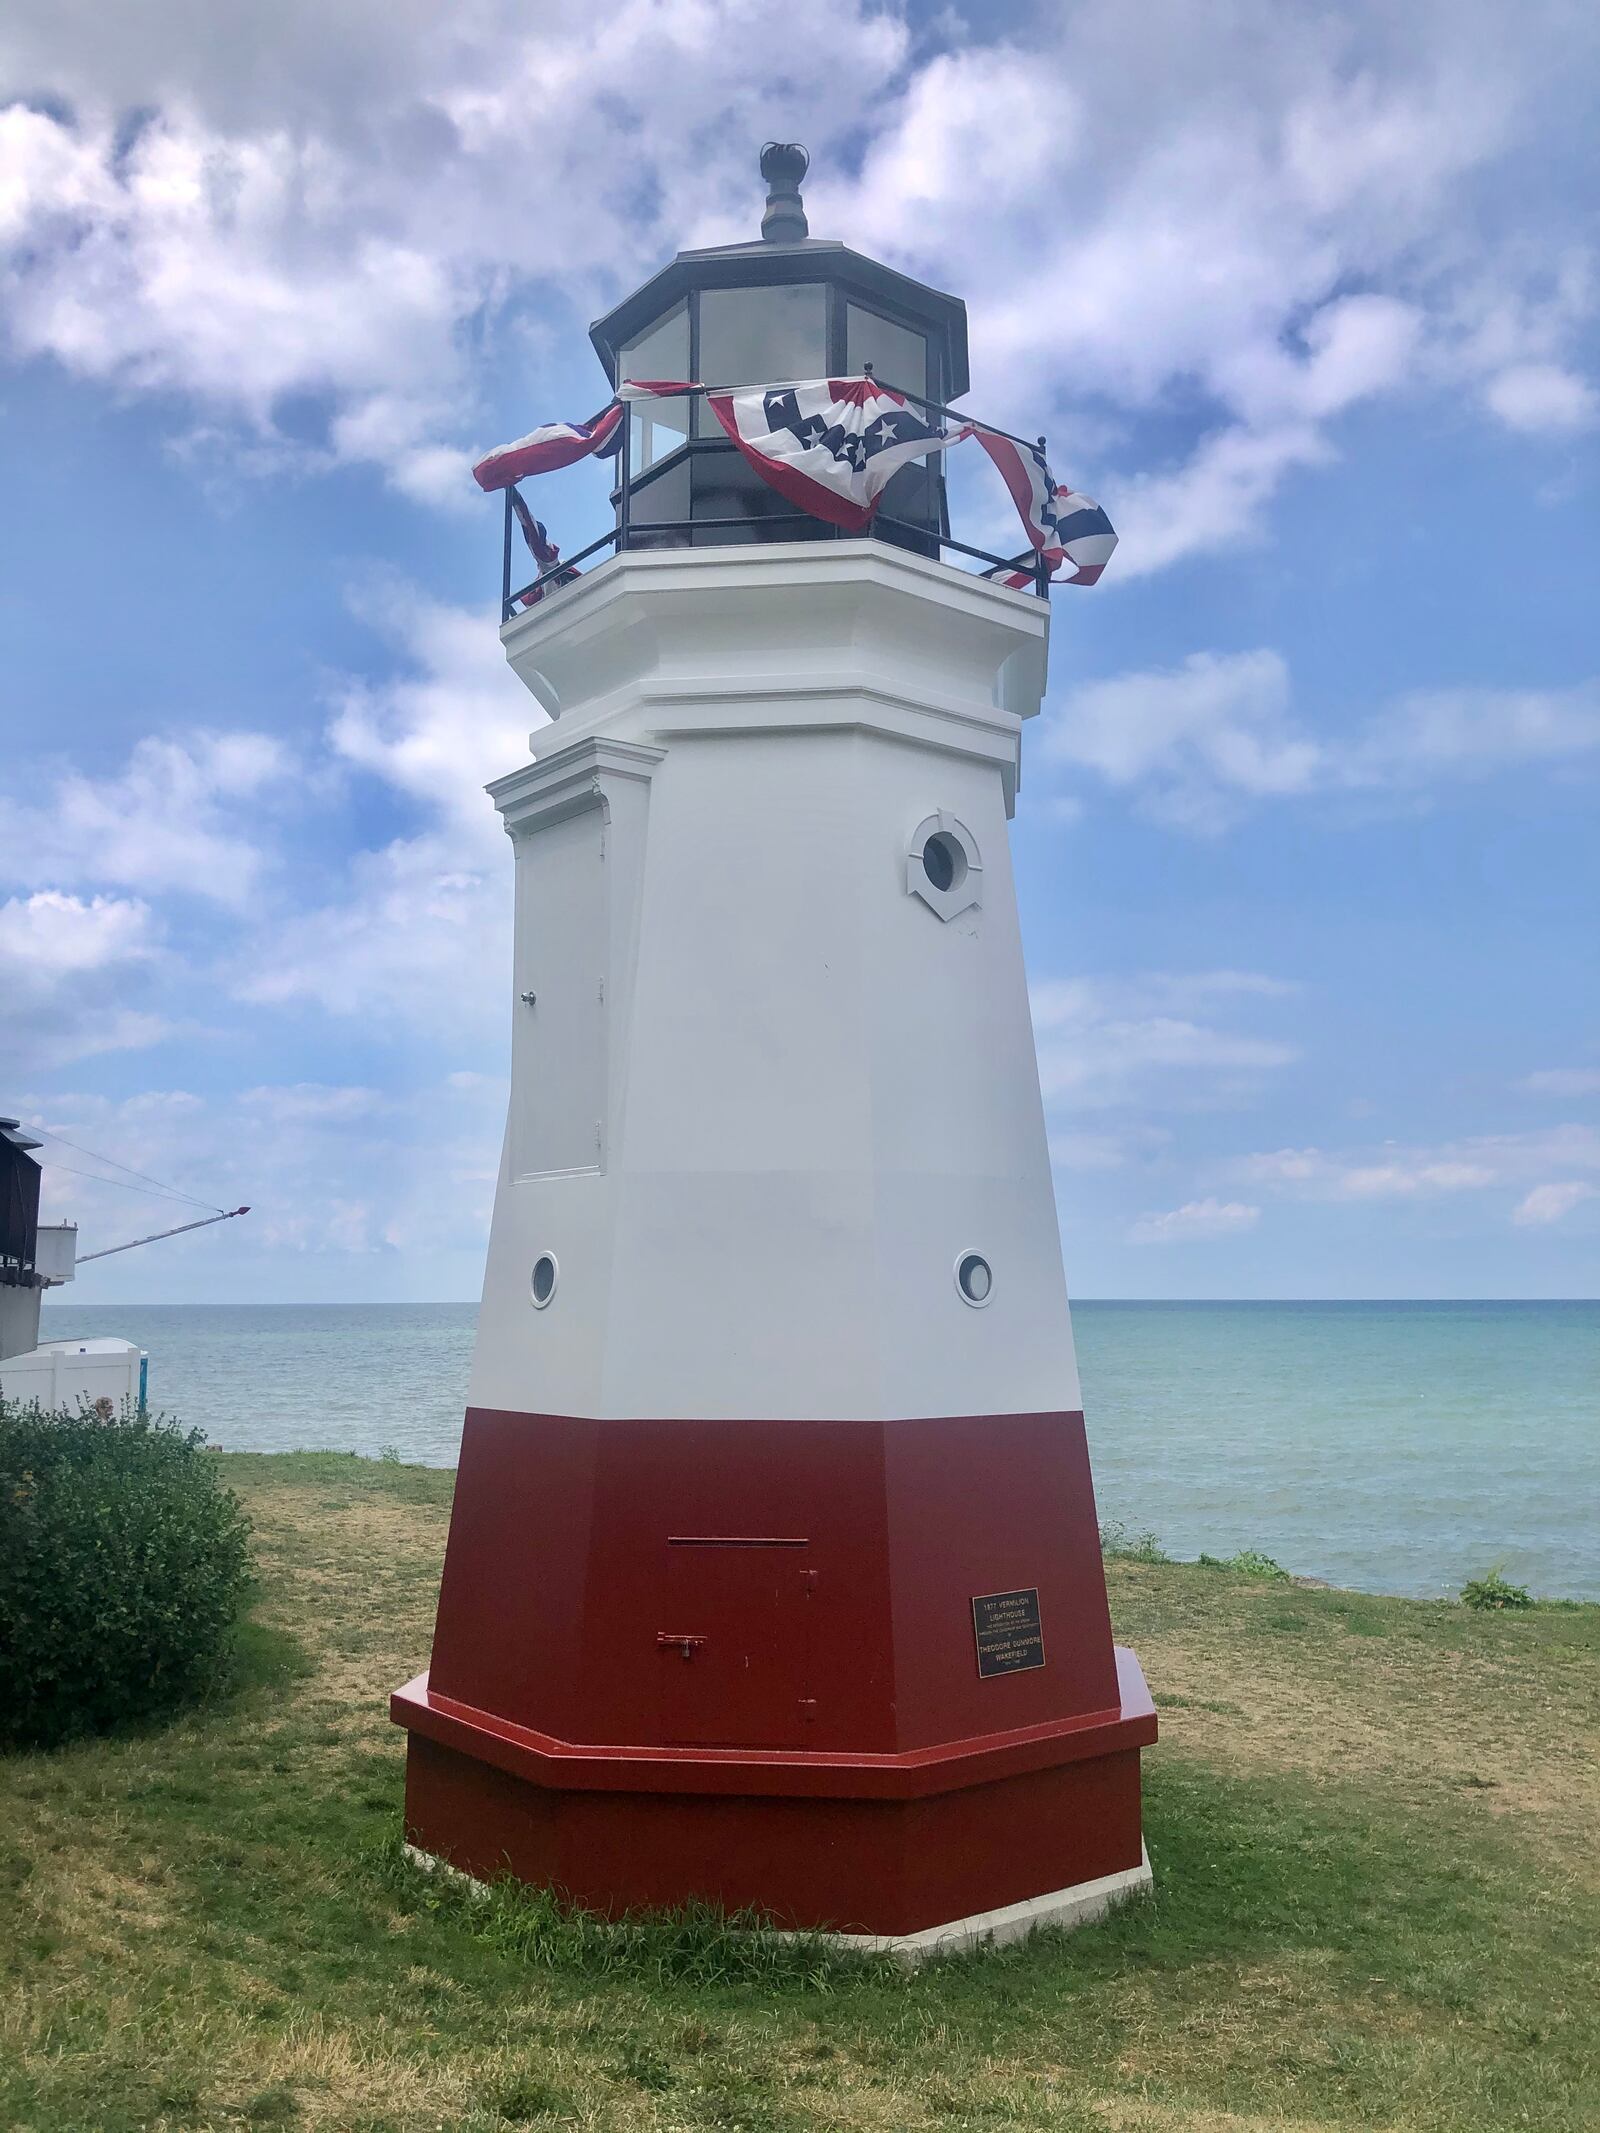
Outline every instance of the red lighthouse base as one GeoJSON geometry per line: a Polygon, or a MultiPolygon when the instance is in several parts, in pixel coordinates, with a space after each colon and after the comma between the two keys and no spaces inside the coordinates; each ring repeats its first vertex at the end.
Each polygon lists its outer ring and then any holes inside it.
{"type": "Polygon", "coordinates": [[[391,1715],[408,1730],[407,1836],[419,1848],[481,1878],[508,1871],[607,1913],[697,1899],[764,1912],[783,1925],[901,1937],[1140,1868],[1139,1749],[1155,1739],[1155,1713],[1133,1654],[1113,1650],[1081,1415],[1065,1414],[868,1422],[605,1422],[473,1410],[467,1419],[431,1672],[394,1694],[391,1715]]]}

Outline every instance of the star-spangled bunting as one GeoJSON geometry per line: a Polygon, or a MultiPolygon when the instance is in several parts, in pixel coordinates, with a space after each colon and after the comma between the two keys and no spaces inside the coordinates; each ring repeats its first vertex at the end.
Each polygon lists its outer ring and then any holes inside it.
{"type": "Polygon", "coordinates": [[[620,401],[614,400],[586,423],[548,423],[490,454],[473,467],[473,476],[483,490],[491,492],[504,489],[528,476],[556,471],[586,456],[603,454],[619,445],[623,411],[620,401]]]}
{"type": "MultiPolygon", "coordinates": [[[[1091,585],[1098,580],[1118,540],[1104,511],[1090,498],[1056,483],[1041,446],[1021,447],[1012,439],[976,424],[969,428],[1005,480],[1033,549],[1044,561],[1052,578],[1066,562],[1074,567],[1064,583],[1091,585]]],[[[1032,581],[1033,571],[1012,569],[986,572],[992,579],[1021,589],[1032,581]]]]}
{"type": "MultiPolygon", "coordinates": [[[[867,376],[706,392],[707,402],[730,441],[769,485],[802,510],[854,534],[869,530],[884,489],[899,467],[975,436],[1007,484],[1032,550],[1051,578],[1069,566],[1064,584],[1096,583],[1118,540],[1105,513],[1092,499],[1057,483],[1040,447],[1027,447],[973,422],[942,430],[918,404],[867,376]]],[[[529,548],[547,572],[560,558],[538,521],[532,519],[512,485],[526,475],[547,472],[618,449],[628,400],[681,395],[702,389],[676,380],[625,381],[612,403],[584,424],[547,424],[480,460],[473,473],[484,490],[510,488],[529,548]]],[[[1038,569],[1023,560],[985,573],[992,581],[1020,589],[1034,582],[1038,569]]]]}
{"type": "Polygon", "coordinates": [[[767,483],[806,512],[853,533],[867,532],[885,487],[899,467],[959,442],[964,431],[947,432],[933,425],[900,394],[867,378],[811,381],[783,386],[707,394],[709,404],[725,433],[767,483]]]}
{"type": "MultiPolygon", "coordinates": [[[[560,564],[560,549],[549,537],[543,522],[535,518],[515,486],[509,488],[510,502],[528,548],[538,566],[539,576],[534,583],[512,598],[526,610],[544,598],[545,578],[560,564]]],[[[569,568],[558,572],[551,581],[552,588],[573,582],[581,573],[569,568]]]]}

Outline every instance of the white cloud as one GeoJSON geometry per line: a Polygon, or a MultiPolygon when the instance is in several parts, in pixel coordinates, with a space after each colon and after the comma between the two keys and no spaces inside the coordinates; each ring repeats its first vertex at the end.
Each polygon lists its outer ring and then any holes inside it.
{"type": "Polygon", "coordinates": [[[1525,765],[1559,764],[1600,752],[1600,680],[1589,680],[1565,689],[1506,689],[1460,688],[1409,692],[1382,713],[1344,757],[1333,757],[1334,776],[1351,787],[1430,781],[1443,776],[1474,778],[1525,765]]]}
{"type": "MultiPolygon", "coordinates": [[[[224,1251],[230,1264],[360,1257],[414,1249],[476,1255],[486,1235],[503,1109],[503,1090],[463,1090],[441,1079],[389,1098],[361,1085],[262,1085],[240,1093],[203,1094],[184,1089],[148,1089],[118,1101],[83,1093],[22,1100],[17,1107],[28,1124],[51,1129],[76,1144],[71,1150],[45,1140],[43,1204],[50,1219],[78,1219],[84,1250],[162,1225],[161,1217],[184,1220],[183,1210],[116,1174],[88,1175],[100,1167],[88,1149],[216,1205],[250,1204],[251,1215],[225,1230],[161,1243],[156,1276],[192,1285],[204,1260],[224,1251]]],[[[73,1300],[90,1300],[86,1276],[73,1300]]]]}
{"type": "Polygon", "coordinates": [[[736,197],[753,222],[754,148],[763,130],[749,84],[761,79],[799,132],[834,140],[859,124],[906,52],[904,27],[849,0],[815,0],[806,37],[829,65],[773,75],[771,14],[735,0],[625,0],[601,13],[568,0],[529,17],[509,0],[466,0],[449,10],[357,0],[333,12],[298,4],[229,20],[227,35],[196,37],[187,10],[172,4],[142,10],[146,38],[110,36],[92,10],[21,0],[9,13],[0,59],[13,92],[66,100],[0,112],[0,241],[10,238],[4,288],[12,348],[125,389],[183,393],[230,458],[229,424],[265,437],[288,396],[326,403],[325,438],[306,461],[375,460],[401,489],[430,501],[471,498],[459,426],[476,415],[465,356],[510,298],[559,280],[582,312],[616,292],[610,276],[638,279],[736,197]]]}
{"type": "Polygon", "coordinates": [[[86,900],[54,890],[0,902],[0,1063],[8,1072],[26,1076],[67,1061],[107,1051],[136,1049],[157,1042],[168,1030],[164,1019],[138,1005],[147,969],[156,954],[156,928],[148,905],[138,900],[99,896],[86,900]]]}
{"type": "Polygon", "coordinates": [[[892,119],[869,147],[859,187],[826,182],[819,195],[835,222],[970,297],[979,374],[1012,427],[1037,427],[1030,408],[1056,401],[1081,436],[1084,413],[1105,408],[1180,414],[1202,437],[1134,480],[1073,464],[1072,476],[1104,497],[1125,536],[1116,569],[1127,577],[1250,536],[1285,477],[1330,455],[1339,414],[1373,395],[1477,381],[1515,352],[1576,336],[1592,305],[1576,274],[1558,306],[1546,294],[1583,238],[1576,217],[1550,216],[1536,238],[1508,211],[1507,167],[1546,152],[1551,61],[1574,58],[1559,10],[1536,8],[1519,22],[1533,42],[1520,45],[1490,8],[1416,7],[1404,17],[1354,4],[1317,15],[1250,4],[1206,16],[1177,4],[1100,16],[1058,12],[1032,38],[943,54],[912,75],[892,119]],[[1053,107],[1060,121],[1038,157],[1008,158],[1010,139],[1033,141],[1053,107]]]}
{"type": "Polygon", "coordinates": [[[350,680],[338,687],[328,738],[335,755],[378,776],[448,822],[464,853],[498,856],[504,839],[498,816],[483,792],[485,782],[527,760],[529,729],[548,723],[545,713],[509,669],[490,614],[441,604],[400,583],[386,583],[368,590],[354,602],[358,614],[378,631],[405,664],[382,683],[350,680]]]}
{"type": "Polygon", "coordinates": [[[527,760],[529,728],[549,721],[507,666],[490,616],[428,600],[402,584],[386,583],[366,590],[355,606],[389,643],[401,664],[383,683],[347,681],[336,686],[327,739],[337,761],[372,775],[413,804],[421,825],[417,832],[353,854],[333,894],[276,922],[234,984],[241,999],[261,1004],[312,1003],[337,1016],[375,1016],[425,1032],[448,1028],[479,1041],[501,1042],[511,934],[511,850],[483,784],[527,760]]]}
{"type": "Polygon", "coordinates": [[[1212,1239],[1238,1234],[1255,1226],[1261,1214],[1260,1206],[1235,1201],[1223,1202],[1212,1197],[1189,1202],[1175,1209],[1143,1215],[1130,1227],[1129,1236],[1133,1242],[1160,1244],[1212,1239]]]}
{"type": "Polygon", "coordinates": [[[1600,1068],[1562,1068],[1535,1071],[1526,1076],[1519,1085],[1524,1092],[1537,1096],[1564,1099],[1600,1094],[1600,1068]]]}
{"type": "Polygon", "coordinates": [[[151,915],[147,905],[136,900],[96,896],[88,901],[55,891],[41,891],[27,898],[15,898],[0,905],[0,962],[14,978],[27,972],[45,978],[76,976],[131,957],[147,957],[152,949],[151,915]]]}
{"type": "Polygon", "coordinates": [[[1046,729],[1045,752],[1050,759],[1093,770],[1115,788],[1148,788],[1152,806],[1165,817],[1200,827],[1217,827],[1228,819],[1231,794],[1259,797],[1301,793],[1311,788],[1321,770],[1322,751],[1289,724],[1289,669],[1277,651],[1262,649],[1235,654],[1193,653],[1176,669],[1131,673],[1079,686],[1046,729]]]}
{"type": "Polygon", "coordinates": [[[1585,1181],[1548,1182],[1531,1190],[1513,1211],[1512,1220],[1518,1226],[1547,1226],[1560,1220],[1576,1206],[1599,1195],[1596,1187],[1585,1181]]]}
{"type": "Polygon", "coordinates": [[[235,987],[241,1000],[261,1004],[311,1003],[339,1017],[375,1017],[424,1032],[448,1032],[472,1043],[500,1033],[511,940],[511,852],[506,842],[499,869],[462,863],[458,839],[429,833],[358,854],[350,864],[340,896],[286,919],[264,940],[235,987]]]}
{"type": "Polygon", "coordinates": [[[150,736],[138,741],[121,771],[103,777],[65,770],[45,797],[31,802],[0,797],[0,878],[34,884],[110,883],[147,892],[174,891],[237,907],[255,891],[265,862],[258,836],[257,804],[265,789],[285,779],[290,763],[279,742],[256,732],[199,732],[176,738],[150,736]]]}
{"type": "Polygon", "coordinates": [[[1600,1133],[1582,1125],[1565,1125],[1535,1133],[1472,1136],[1430,1147],[1386,1142],[1375,1147],[1330,1151],[1315,1147],[1285,1148],[1251,1155],[1223,1166],[1223,1174],[1240,1183],[1303,1200],[1328,1202],[1421,1201],[1492,1191],[1526,1193],[1536,1203],[1551,1172],[1581,1170],[1600,1172],[1600,1133]]]}
{"type": "Polygon", "coordinates": [[[1323,463],[1332,450],[1314,425],[1274,423],[1262,427],[1238,425],[1208,432],[1177,468],[1132,471],[1112,492],[1100,484],[1113,509],[1120,542],[1114,567],[1119,578],[1137,577],[1166,567],[1190,555],[1224,553],[1240,538],[1258,535],[1264,510],[1291,471],[1323,463]]]}
{"type": "Polygon", "coordinates": [[[979,18],[944,52],[868,0],[814,0],[804,44],[827,63],[783,59],[785,20],[767,0],[624,0],[603,12],[561,0],[531,16],[504,0],[235,11],[226,37],[195,37],[190,11],[168,0],[138,10],[138,33],[82,0],[15,0],[0,36],[0,76],[25,97],[0,120],[0,234],[11,345],[124,389],[183,394],[208,451],[238,460],[237,428],[315,464],[370,459],[413,497],[467,502],[465,432],[478,421],[468,359],[556,289],[589,314],[679,246],[751,235],[759,208],[752,149],[767,130],[805,137],[813,149],[812,228],[864,246],[970,299],[981,409],[1030,430],[1049,421],[1079,440],[1106,409],[1176,413],[1200,437],[1142,482],[1112,479],[1106,492],[1126,530],[1119,570],[1129,574],[1248,535],[1285,476],[1334,450],[1339,415],[1376,394],[1470,383],[1513,426],[1574,426],[1590,409],[1570,356],[1591,310],[1579,212],[1520,213],[1517,174],[1579,128],[1587,46],[1560,5],[1418,4],[1399,15],[1362,0],[1314,15],[1256,0],[1203,15],[1179,0],[1130,11],[1047,11],[1009,34],[979,18]],[[326,408],[317,446],[290,446],[273,421],[289,397],[326,408]]]}
{"type": "Polygon", "coordinates": [[[1127,1161],[1127,1146],[1121,1137],[1113,1134],[1051,1134],[1049,1141],[1049,1158],[1055,1167],[1071,1170],[1116,1170],[1127,1161]]]}
{"type": "Polygon", "coordinates": [[[1280,1040],[1218,1026],[1215,1009],[1247,997],[1276,997],[1292,989],[1255,973],[1223,971],[1183,975],[1151,974],[1122,980],[1082,979],[1044,981],[1030,993],[1044,1099],[1071,1110],[1142,1104],[1188,1109],[1230,1105],[1250,1098],[1267,1076],[1294,1061],[1297,1048],[1280,1040]]]}
{"type": "Polygon", "coordinates": [[[259,1086],[241,1091],[238,1103],[280,1125],[290,1121],[307,1125],[317,1123],[341,1128],[353,1120],[367,1118],[388,1109],[390,1100],[373,1088],[357,1085],[334,1086],[305,1082],[282,1086],[259,1086]]]}
{"type": "Polygon", "coordinates": [[[1376,1199],[1474,1190],[1494,1182],[1495,1172],[1467,1161],[1384,1162],[1347,1169],[1337,1179],[1338,1196],[1353,1199],[1376,1199]]]}
{"type": "Polygon", "coordinates": [[[1488,407],[1509,427],[1523,433],[1567,435],[1591,428],[1600,416],[1600,397],[1589,383],[1574,372],[1553,364],[1529,364],[1509,368],[1491,379],[1484,392],[1488,407]]]}
{"type": "MultiPolygon", "coordinates": [[[[158,1090],[116,1105],[89,1096],[42,1099],[42,1122],[210,1200],[250,1203],[255,1211],[227,1252],[272,1262],[361,1258],[454,1251],[451,1286],[469,1285],[492,1195],[505,1098],[504,1076],[482,1070],[503,1051],[511,918],[511,850],[482,782],[527,757],[527,729],[543,716],[506,668],[491,619],[385,586],[367,590],[359,610],[387,638],[394,670],[386,683],[335,684],[324,748],[301,751],[292,796],[338,797],[340,787],[368,777],[417,818],[416,831],[359,849],[335,876],[279,866],[288,816],[273,809],[291,766],[274,744],[244,733],[141,742],[125,767],[99,785],[70,775],[8,816],[7,870],[56,869],[73,883],[136,873],[147,897],[50,888],[0,904],[0,1067],[13,1085],[96,1050],[149,1044],[173,1033],[171,1020],[144,1007],[145,993],[211,1000],[220,986],[244,1003],[230,1034],[252,1032],[251,1006],[268,1007],[275,1054],[294,1041],[285,1006],[308,1005],[414,1051],[408,1091],[386,1092],[364,1082],[285,1077],[222,1093],[158,1090]],[[164,901],[200,890],[211,907],[174,917],[164,901]]],[[[82,1218],[99,1242],[160,1225],[126,1188],[57,1171],[52,1205],[82,1218]]],[[[197,1260],[167,1278],[190,1285],[207,1277],[197,1260]]],[[[292,1292],[301,1276],[262,1274],[292,1292]]]]}
{"type": "Polygon", "coordinates": [[[1294,1189],[1298,1196],[1334,1200],[1367,1200],[1405,1198],[1477,1189],[1497,1182],[1494,1167],[1424,1150],[1385,1150],[1378,1160],[1333,1156],[1314,1148],[1280,1150],[1243,1158],[1236,1167],[1237,1174],[1259,1185],[1274,1185],[1294,1189]]]}
{"type": "Polygon", "coordinates": [[[1321,741],[1294,715],[1290,670],[1279,652],[1262,648],[1234,653],[1195,652],[1176,668],[1131,672],[1079,685],[1048,718],[1043,740],[1046,760],[1092,772],[1113,788],[1131,792],[1143,812],[1203,832],[1226,828],[1247,805],[1274,799],[1425,790],[1519,768],[1563,768],[1600,753],[1600,680],[1552,689],[1453,688],[1409,692],[1378,710],[1353,735],[1321,741]]]}
{"type": "Polygon", "coordinates": [[[1048,1146],[1052,1166],[1065,1171],[1111,1171],[1160,1160],[1174,1139],[1170,1129],[1145,1123],[1127,1125],[1115,1131],[1059,1131],[1050,1133],[1048,1146]]]}
{"type": "Polygon", "coordinates": [[[150,896],[204,897],[222,923],[165,928],[185,952],[164,951],[165,976],[217,982],[248,1004],[312,1003],[337,1016],[373,1016],[426,1033],[448,1029],[499,1042],[510,934],[510,849],[483,783],[527,758],[527,732],[545,716],[507,668],[491,619],[388,582],[366,588],[356,609],[387,641],[396,666],[386,680],[334,683],[325,754],[307,750],[297,763],[266,735],[211,732],[140,740],[123,768],[102,779],[67,771],[37,801],[0,801],[0,878],[60,884],[0,908],[0,972],[29,957],[35,974],[26,993],[12,983],[5,1049],[27,1062],[155,1041],[169,1024],[102,986],[94,1002],[70,997],[63,980],[71,970],[151,963],[158,929],[148,900],[80,893],[84,885],[127,884],[150,896]],[[319,899],[280,865],[280,801],[331,790],[356,773],[372,776],[416,813],[416,831],[355,852],[319,899]]]}

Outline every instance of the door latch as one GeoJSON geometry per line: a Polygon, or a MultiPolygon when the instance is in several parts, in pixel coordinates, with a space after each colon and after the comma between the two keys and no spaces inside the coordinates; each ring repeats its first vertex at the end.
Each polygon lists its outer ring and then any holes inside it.
{"type": "Polygon", "coordinates": [[[658,1631],[656,1641],[658,1648],[678,1650],[685,1662],[692,1660],[695,1649],[705,1645],[708,1639],[702,1634],[684,1634],[658,1631]]]}

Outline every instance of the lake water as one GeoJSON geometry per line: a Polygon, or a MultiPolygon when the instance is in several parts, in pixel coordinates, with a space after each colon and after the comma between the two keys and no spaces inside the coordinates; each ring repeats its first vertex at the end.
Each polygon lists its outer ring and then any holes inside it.
{"type": "MultiPolygon", "coordinates": [[[[1376,1591],[1438,1595],[1495,1563],[1542,1593],[1600,1600],[1600,1303],[1098,1303],[1076,1304],[1074,1314],[1101,1517],[1153,1532],[1174,1555],[1260,1548],[1297,1572],[1376,1591]]],[[[46,1307],[44,1338],[119,1335],[149,1350],[152,1404],[204,1429],[211,1441],[231,1449],[339,1448],[372,1456],[391,1445],[409,1462],[455,1463],[476,1312],[474,1305],[46,1307]]]]}

